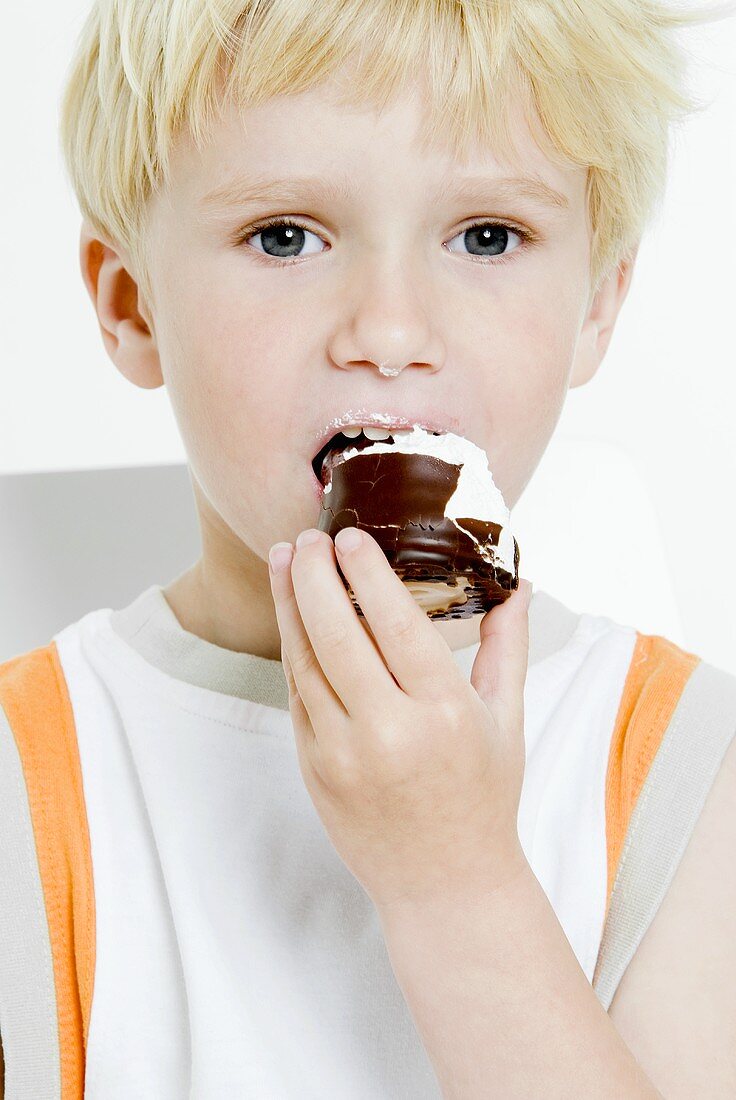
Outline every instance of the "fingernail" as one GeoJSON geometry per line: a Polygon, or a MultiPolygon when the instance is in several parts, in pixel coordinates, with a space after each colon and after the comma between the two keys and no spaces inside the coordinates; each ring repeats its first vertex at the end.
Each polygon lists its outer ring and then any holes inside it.
{"type": "Polygon", "coordinates": [[[357,528],[351,527],[352,528],[341,529],[337,534],[335,538],[335,545],[337,550],[342,554],[347,553],[357,548],[360,544],[362,540],[362,536],[360,532],[357,528]]]}
{"type": "Polygon", "coordinates": [[[285,542],[278,542],[272,546],[269,552],[269,560],[272,571],[275,574],[281,571],[288,566],[291,561],[293,555],[291,543],[285,542]]]}
{"type": "Polygon", "coordinates": [[[299,534],[296,540],[296,549],[298,550],[309,544],[316,542],[320,536],[320,532],[315,529],[306,529],[299,534]]]}

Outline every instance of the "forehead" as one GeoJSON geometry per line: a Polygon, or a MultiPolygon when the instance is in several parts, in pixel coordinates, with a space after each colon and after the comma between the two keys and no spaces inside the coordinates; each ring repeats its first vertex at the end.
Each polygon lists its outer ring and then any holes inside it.
{"type": "Polygon", "coordinates": [[[535,178],[568,197],[571,207],[583,196],[586,171],[554,155],[537,115],[519,93],[508,95],[504,112],[514,147],[492,147],[471,133],[460,149],[449,130],[433,112],[426,83],[420,78],[404,86],[384,105],[362,99],[351,68],[346,66],[327,80],[300,93],[272,97],[258,104],[243,107],[224,99],[203,143],[196,145],[189,130],[182,130],[172,153],[171,178],[184,182],[191,195],[200,199],[224,182],[254,175],[263,178],[320,176],[327,180],[350,176],[358,194],[362,186],[404,186],[408,180],[435,185],[437,190],[464,174],[535,178]]]}

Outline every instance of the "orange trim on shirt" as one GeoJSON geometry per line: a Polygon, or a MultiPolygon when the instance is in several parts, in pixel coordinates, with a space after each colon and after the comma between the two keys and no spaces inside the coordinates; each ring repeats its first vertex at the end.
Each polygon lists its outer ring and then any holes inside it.
{"type": "Polygon", "coordinates": [[[48,646],[27,652],[0,665],[0,699],[17,743],[26,785],[49,931],[55,984],[61,1067],[61,1100],[83,1100],[85,1057],[91,1007],[95,962],[95,912],[90,844],[74,715],[56,644],[52,641],[48,646]]]}
{"type": "Polygon", "coordinates": [[[635,805],[657,751],[687,682],[700,658],[681,649],[671,642],[659,636],[645,635],[638,633],[628,672],[611,742],[606,779],[607,913],[626,834],[635,805]]]}

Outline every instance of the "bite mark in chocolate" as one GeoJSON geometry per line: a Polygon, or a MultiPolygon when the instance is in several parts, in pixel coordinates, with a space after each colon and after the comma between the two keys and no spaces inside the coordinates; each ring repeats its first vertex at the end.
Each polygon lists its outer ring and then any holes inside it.
{"type": "MultiPolygon", "coordinates": [[[[497,550],[503,528],[496,522],[469,517],[449,518],[445,513],[447,504],[455,492],[462,467],[428,454],[384,450],[373,454],[368,448],[330,467],[329,489],[324,493],[318,526],[333,538],[341,528],[352,526],[365,530],[375,538],[393,569],[433,620],[445,620],[481,614],[505,600],[518,586],[519,547],[514,538],[514,574],[499,560],[497,550]]],[[[349,583],[337,566],[357,613],[363,615],[349,583]]]]}

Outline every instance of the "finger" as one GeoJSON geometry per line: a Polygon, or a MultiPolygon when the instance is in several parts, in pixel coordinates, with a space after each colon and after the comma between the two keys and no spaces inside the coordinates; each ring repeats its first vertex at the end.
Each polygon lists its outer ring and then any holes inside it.
{"type": "Polygon", "coordinates": [[[285,676],[289,691],[290,696],[298,696],[298,690],[293,675],[284,644],[282,639],[281,650],[281,658],[285,676]]]}
{"type": "Polygon", "coordinates": [[[271,548],[269,555],[269,574],[282,647],[282,660],[290,691],[290,704],[292,694],[298,695],[314,732],[322,720],[332,723],[345,717],[345,709],[324,674],[317,659],[304,626],[295,596],[291,575],[293,564],[292,544],[280,543],[271,548]]]}
{"type": "Polygon", "coordinates": [[[453,660],[450,647],[394,571],[376,540],[367,532],[353,527],[339,531],[335,543],[341,568],[350,583],[388,668],[404,692],[413,697],[431,700],[446,697],[449,689],[464,682],[461,672],[453,660]],[[347,532],[359,534],[359,543],[354,549],[344,549],[347,532]]]}
{"type": "Polygon", "coordinates": [[[296,552],[292,568],[293,587],[305,629],[322,670],[348,713],[356,715],[371,707],[375,713],[376,707],[398,690],[378,647],[364,627],[337,572],[333,541],[326,533],[315,530],[316,540],[301,545],[296,552]]]}
{"type": "Polygon", "coordinates": [[[532,583],[523,579],[518,588],[504,603],[493,608],[483,616],[480,626],[480,646],[471,671],[470,682],[486,703],[501,707],[509,718],[518,717],[517,711],[521,703],[523,709],[523,693],[528,666],[529,635],[528,609],[532,591],[532,583]]]}

